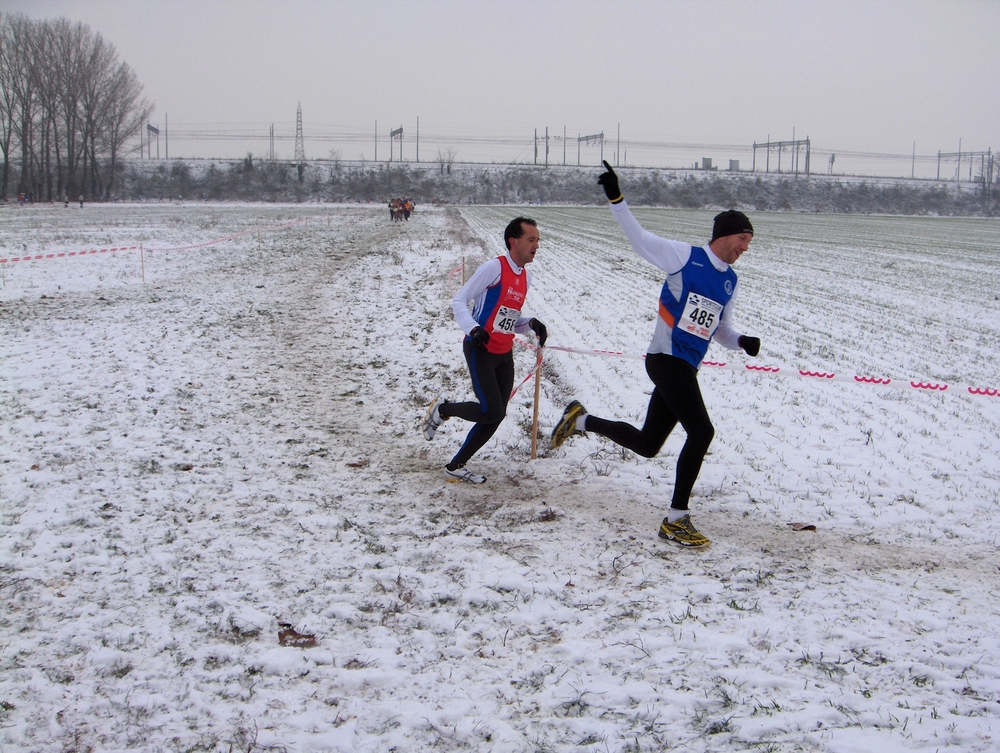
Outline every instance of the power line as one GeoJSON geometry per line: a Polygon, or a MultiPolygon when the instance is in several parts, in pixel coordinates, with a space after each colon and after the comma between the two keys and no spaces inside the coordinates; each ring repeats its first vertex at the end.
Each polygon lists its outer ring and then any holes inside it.
{"type": "MultiPolygon", "coordinates": [[[[173,125],[170,137],[176,141],[257,141],[271,138],[268,126],[229,129],[219,128],[206,128],[182,123],[173,125]]],[[[632,148],[671,151],[733,151],[752,152],[753,144],[743,144],[704,142],[682,142],[636,139],[622,139],[622,145],[632,148]]],[[[424,131],[422,139],[429,142],[477,145],[522,146],[533,142],[533,135],[517,138],[490,136],[473,136],[430,132],[424,131]]],[[[882,152],[851,149],[841,149],[836,147],[820,148],[813,144],[812,151],[816,154],[826,155],[834,153],[839,156],[869,159],[908,160],[915,159],[919,162],[937,162],[939,155],[937,151],[931,154],[882,152]]],[[[310,124],[310,141],[331,142],[340,141],[362,143],[370,143],[371,132],[320,124],[310,124]]],[[[273,137],[276,141],[294,141],[296,136],[292,130],[284,133],[275,128],[273,137]]],[[[955,157],[957,153],[942,153],[941,157],[955,157]]],[[[967,158],[973,152],[961,152],[962,157],[967,158]]],[[[562,140],[561,136],[549,136],[555,140],[562,140]]],[[[978,156],[984,152],[976,151],[974,155],[978,156]]],[[[791,144],[787,141],[774,143],[791,144]]]]}
{"type": "MultiPolygon", "coordinates": [[[[696,141],[674,141],[651,138],[621,138],[620,149],[632,150],[634,166],[678,169],[678,165],[662,164],[677,160],[685,152],[683,163],[689,165],[688,158],[691,153],[728,153],[731,157],[748,156],[769,144],[777,150],[803,146],[809,141],[810,156],[832,162],[835,157],[838,167],[849,161],[867,163],[881,163],[878,174],[885,176],[886,165],[895,163],[897,172],[911,178],[912,166],[959,162],[972,168],[973,157],[989,165],[993,150],[977,151],[918,153],[915,148],[909,153],[818,146],[811,140],[748,143],[744,144],[696,141]]],[[[169,134],[175,144],[218,143],[229,142],[234,144],[268,142],[272,158],[275,142],[295,144],[295,161],[304,160],[303,126],[300,107],[294,128],[254,123],[175,123],[169,134]]],[[[460,132],[444,129],[436,131],[424,129],[420,135],[425,144],[465,148],[477,154],[466,161],[478,162],[488,153],[493,153],[493,161],[517,163],[532,152],[535,137],[532,131],[522,134],[511,129],[499,129],[492,134],[460,132]]],[[[358,146],[371,147],[371,130],[326,123],[308,123],[310,143],[358,146]]],[[[576,139],[579,147],[583,143],[603,146],[602,134],[593,132],[587,137],[548,136],[550,139],[568,141],[576,139]]],[[[863,174],[857,168],[849,174],[863,174]]]]}

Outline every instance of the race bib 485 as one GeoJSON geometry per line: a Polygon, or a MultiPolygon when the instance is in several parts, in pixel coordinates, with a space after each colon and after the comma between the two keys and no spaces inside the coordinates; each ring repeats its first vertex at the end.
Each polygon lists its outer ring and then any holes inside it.
{"type": "Polygon", "coordinates": [[[718,302],[692,292],[688,296],[683,313],[677,325],[678,328],[704,340],[710,340],[718,326],[723,308],[718,302]]]}

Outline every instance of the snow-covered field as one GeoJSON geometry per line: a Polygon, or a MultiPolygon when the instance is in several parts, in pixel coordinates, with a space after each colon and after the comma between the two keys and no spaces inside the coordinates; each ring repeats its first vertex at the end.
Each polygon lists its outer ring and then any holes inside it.
{"type": "MultiPolygon", "coordinates": [[[[740,263],[739,326],[765,342],[758,364],[894,378],[889,387],[703,368],[701,383],[718,432],[692,498],[692,517],[713,545],[693,552],[657,540],[683,435],[679,429],[655,460],[643,460],[589,435],[550,452],[547,436],[569,398],[578,398],[596,415],[641,421],[650,387],[640,361],[548,351],[542,369],[539,459],[530,461],[532,381],[517,392],[504,425],[470,467],[490,477],[483,487],[445,484],[442,471],[469,427],[454,419],[428,444],[417,427],[431,396],[471,394],[449,303],[463,256],[469,269],[500,251],[502,227],[520,210],[538,219],[542,237],[527,309],[548,324],[552,345],[643,354],[651,329],[659,274],[635,256],[605,208],[420,207],[409,223],[391,223],[383,207],[187,204],[0,208],[0,258],[143,244],[144,250],[0,263],[0,457],[0,750],[573,751],[994,751],[1000,741],[1000,397],[898,388],[909,379],[1000,388],[1000,224],[990,220],[752,214],[758,237],[740,263]],[[282,625],[315,639],[315,646],[280,645],[282,625]],[[171,251],[160,250],[241,234],[226,243],[171,251]]],[[[712,212],[636,209],[647,228],[669,237],[704,242],[712,212]]],[[[533,369],[533,352],[517,350],[518,382],[533,369]]],[[[751,360],[713,345],[708,358],[740,364],[751,360]]]]}

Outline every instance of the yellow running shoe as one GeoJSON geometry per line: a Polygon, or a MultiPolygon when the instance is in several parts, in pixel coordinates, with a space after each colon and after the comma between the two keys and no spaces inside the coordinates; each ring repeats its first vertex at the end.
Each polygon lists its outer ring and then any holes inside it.
{"type": "Polygon", "coordinates": [[[673,541],[683,546],[692,547],[700,547],[709,545],[710,541],[695,529],[688,514],[671,524],[666,517],[662,520],[658,534],[660,538],[673,541]]]}
{"type": "Polygon", "coordinates": [[[584,433],[576,431],[576,422],[579,416],[586,414],[586,410],[582,404],[575,400],[567,405],[561,418],[552,433],[551,438],[551,443],[553,448],[559,448],[573,433],[584,433]]]}

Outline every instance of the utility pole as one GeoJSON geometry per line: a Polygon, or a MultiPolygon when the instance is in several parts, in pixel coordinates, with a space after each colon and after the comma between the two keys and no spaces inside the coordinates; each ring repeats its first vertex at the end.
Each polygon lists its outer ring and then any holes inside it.
{"type": "Polygon", "coordinates": [[[992,195],[993,185],[993,181],[994,155],[991,147],[987,152],[984,170],[984,193],[987,199],[990,199],[992,195]]]}
{"type": "Polygon", "coordinates": [[[753,170],[756,164],[756,151],[763,148],[766,154],[765,171],[769,173],[770,153],[773,147],[778,153],[778,163],[777,172],[781,173],[781,155],[785,148],[789,148],[792,161],[792,170],[797,176],[799,168],[800,148],[805,146],[805,174],[808,178],[810,172],[811,142],[808,136],[803,140],[781,141],[771,142],[768,135],[768,141],[763,143],[754,142],[752,146],[754,151],[753,164],[753,170]]]}
{"type": "Polygon", "coordinates": [[[400,160],[402,160],[402,126],[398,129],[391,129],[389,134],[390,138],[390,153],[389,162],[392,162],[394,154],[394,148],[393,143],[398,139],[400,142],[400,160]]]}
{"type": "Polygon", "coordinates": [[[946,160],[955,158],[957,162],[956,167],[955,178],[956,182],[961,182],[962,167],[961,160],[965,158],[969,159],[970,164],[968,181],[973,181],[973,171],[975,158],[980,157],[983,165],[984,177],[986,174],[986,165],[991,161],[993,157],[991,149],[984,152],[978,152],[974,151],[964,152],[961,151],[961,140],[959,141],[960,151],[953,153],[945,153],[938,150],[937,165],[937,179],[940,180],[941,170],[940,170],[942,158],[946,160]]]}
{"type": "Polygon", "coordinates": [[[169,160],[169,147],[168,130],[168,126],[167,113],[165,113],[164,139],[165,143],[165,159],[169,160]]]}
{"type": "Polygon", "coordinates": [[[157,147],[157,159],[159,159],[159,129],[153,126],[147,122],[147,148],[149,152],[149,158],[152,159],[151,149],[152,143],[152,138],[155,134],[157,147]]]}
{"type": "Polygon", "coordinates": [[[794,146],[793,159],[793,172],[797,178],[798,173],[799,155],[799,147],[798,143],[795,139],[795,129],[793,126],[793,136],[792,143],[796,145],[794,146]]]}
{"type": "Polygon", "coordinates": [[[304,145],[302,122],[302,118],[301,103],[298,103],[296,119],[295,150],[294,155],[294,159],[297,164],[301,165],[305,162],[304,145]]]}
{"type": "Polygon", "coordinates": [[[419,115],[416,119],[416,159],[415,161],[419,163],[419,115]]]}
{"type": "Polygon", "coordinates": [[[399,156],[402,163],[403,157],[402,151],[403,145],[403,127],[401,126],[397,129],[395,129],[390,132],[390,163],[392,160],[392,152],[393,154],[392,143],[393,140],[398,140],[400,144],[399,156]]]}
{"type": "Polygon", "coordinates": [[[586,136],[578,136],[578,167],[580,164],[580,145],[583,143],[588,143],[588,146],[592,141],[599,142],[601,150],[601,159],[603,162],[604,132],[599,133],[586,136]]]}

